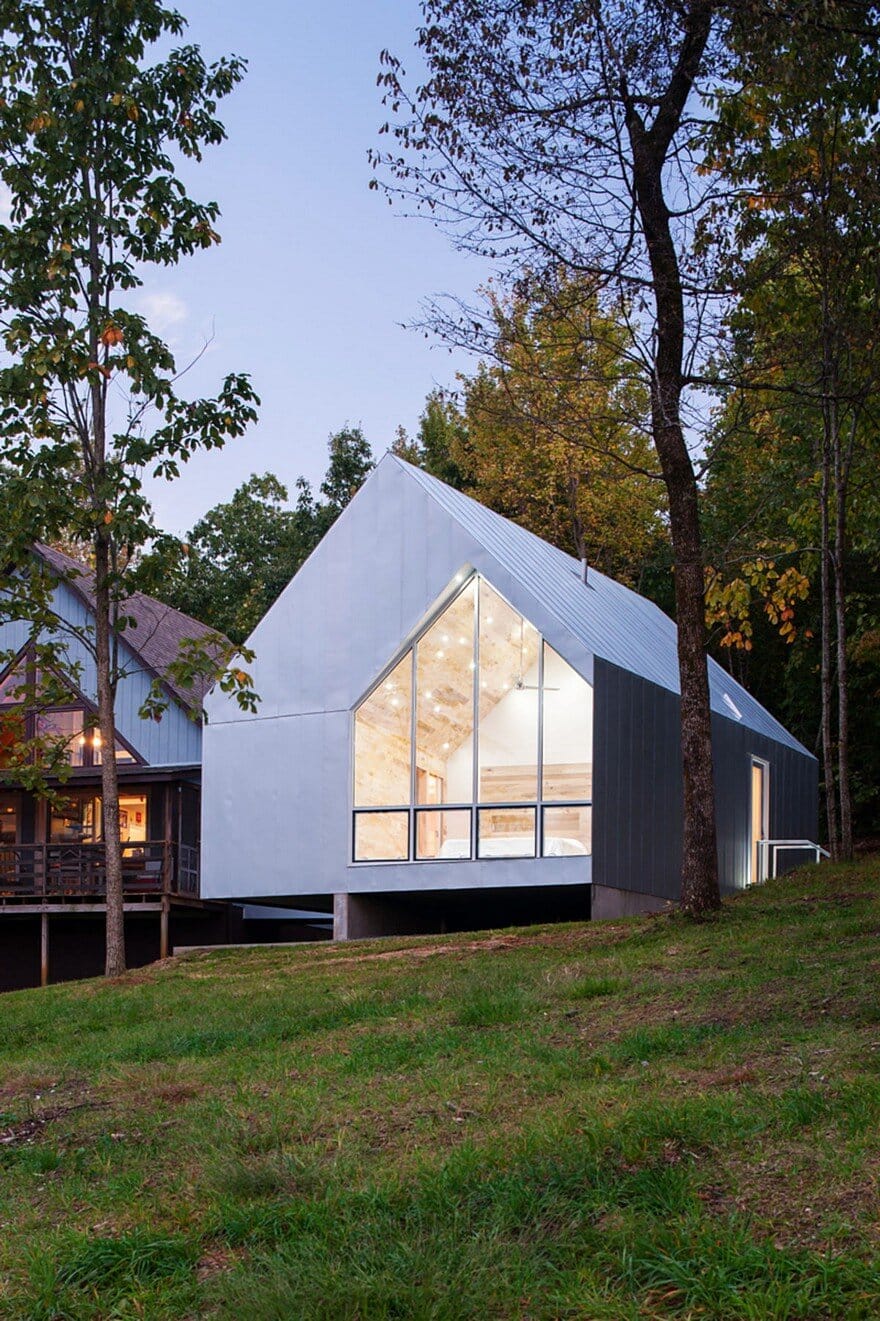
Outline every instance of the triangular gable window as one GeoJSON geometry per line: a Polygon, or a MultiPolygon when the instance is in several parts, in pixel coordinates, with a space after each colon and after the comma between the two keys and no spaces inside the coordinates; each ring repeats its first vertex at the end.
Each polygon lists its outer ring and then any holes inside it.
{"type": "MultiPolygon", "coordinates": [[[[0,745],[0,765],[8,761],[11,748],[19,741],[43,739],[50,745],[64,742],[67,763],[76,768],[100,766],[103,755],[101,737],[96,727],[97,722],[95,708],[74,686],[51,670],[40,671],[32,647],[23,650],[0,678],[0,716],[4,727],[0,745]]],[[[138,758],[122,739],[117,737],[115,749],[117,762],[136,762],[138,758]]]]}
{"type": "Polygon", "coordinates": [[[474,573],[421,631],[416,640],[357,707],[354,719],[354,858],[355,862],[446,860],[480,858],[585,855],[591,851],[592,750],[592,688],[486,580],[474,573]]]}

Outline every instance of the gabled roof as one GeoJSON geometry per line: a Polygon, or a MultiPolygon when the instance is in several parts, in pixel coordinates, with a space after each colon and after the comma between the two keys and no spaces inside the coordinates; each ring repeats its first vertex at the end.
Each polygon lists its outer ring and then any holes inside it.
{"type": "MultiPolygon", "coordinates": [[[[169,665],[179,657],[181,644],[192,639],[209,641],[222,636],[216,630],[153,598],[136,591],[125,602],[125,614],[133,620],[120,635],[125,643],[155,677],[159,677],[172,694],[187,708],[195,710],[200,707],[205,694],[216,680],[199,676],[190,688],[179,685],[166,672],[169,665]]],[[[93,573],[73,558],[58,550],[43,544],[36,544],[34,552],[46,565],[52,574],[70,585],[92,612],[95,605],[93,573]]]]}
{"type": "MultiPolygon", "coordinates": [[[[593,654],[676,694],[680,694],[676,625],[657,605],[591,567],[584,585],[580,562],[523,528],[390,453],[379,464],[395,463],[463,528],[593,654]]],[[[810,756],[806,749],[711,657],[709,661],[710,698],[712,711],[810,756]]]]}

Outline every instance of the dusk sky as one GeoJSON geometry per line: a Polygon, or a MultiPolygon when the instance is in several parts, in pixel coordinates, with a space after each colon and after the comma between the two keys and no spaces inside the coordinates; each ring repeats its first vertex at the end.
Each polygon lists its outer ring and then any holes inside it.
{"type": "Polygon", "coordinates": [[[210,347],[185,382],[186,393],[212,393],[225,371],[249,371],[262,400],[259,424],[247,437],[192,461],[178,482],[155,484],[152,491],[160,525],[179,534],[254,472],[272,471],[291,486],[300,473],[317,483],[324,472],[327,436],[347,422],[360,423],[378,458],[392,442],[398,424],[414,429],[426,395],[434,384],[449,384],[468,360],[400,325],[418,317],[421,300],[441,292],[468,295],[486,278],[487,268],[455,251],[448,237],[421,220],[406,218],[368,185],[371,173],[366,156],[384,116],[376,81],[379,51],[385,46],[408,59],[419,19],[417,0],[329,0],[318,6],[295,0],[181,0],[190,24],[187,38],[201,45],[208,59],[234,51],[250,60],[246,81],[220,106],[229,141],[210,152],[188,180],[195,195],[220,202],[222,245],[171,270],[150,271],[142,305],[184,363],[212,336],[210,347]]]}

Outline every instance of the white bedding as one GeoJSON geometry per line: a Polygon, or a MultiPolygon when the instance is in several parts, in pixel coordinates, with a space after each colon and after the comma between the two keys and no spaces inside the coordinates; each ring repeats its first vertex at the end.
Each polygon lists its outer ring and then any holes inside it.
{"type": "MultiPolygon", "coordinates": [[[[483,841],[480,847],[480,857],[485,858],[515,857],[532,856],[523,850],[528,847],[528,840],[522,836],[493,836],[483,841]]],[[[544,857],[579,856],[587,856],[587,851],[582,842],[576,839],[567,837],[546,837],[544,843],[544,857]]],[[[437,857],[444,859],[465,859],[470,857],[470,841],[466,839],[448,838],[441,847],[437,857]]]]}

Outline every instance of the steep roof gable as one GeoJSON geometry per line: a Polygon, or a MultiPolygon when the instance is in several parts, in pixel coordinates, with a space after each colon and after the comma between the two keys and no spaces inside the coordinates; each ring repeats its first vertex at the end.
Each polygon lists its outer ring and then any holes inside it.
{"type": "MultiPolygon", "coordinates": [[[[528,590],[553,616],[596,656],[675,693],[680,693],[676,625],[657,605],[591,567],[584,585],[580,562],[532,533],[390,453],[380,462],[395,464],[528,590]]],[[[805,754],[812,755],[764,708],[713,659],[709,658],[710,701],[713,711],[805,754]]]]}
{"type": "MultiPolygon", "coordinates": [[[[125,643],[154,675],[161,678],[163,683],[184,706],[192,710],[197,710],[214,680],[200,676],[191,687],[183,687],[167,675],[167,667],[179,656],[181,644],[192,639],[209,641],[218,637],[217,631],[152,597],[136,592],[125,602],[125,612],[133,621],[121,635],[125,643]]],[[[94,611],[94,575],[78,561],[58,550],[38,543],[33,549],[53,574],[70,585],[85,602],[90,611],[94,611]]]]}

